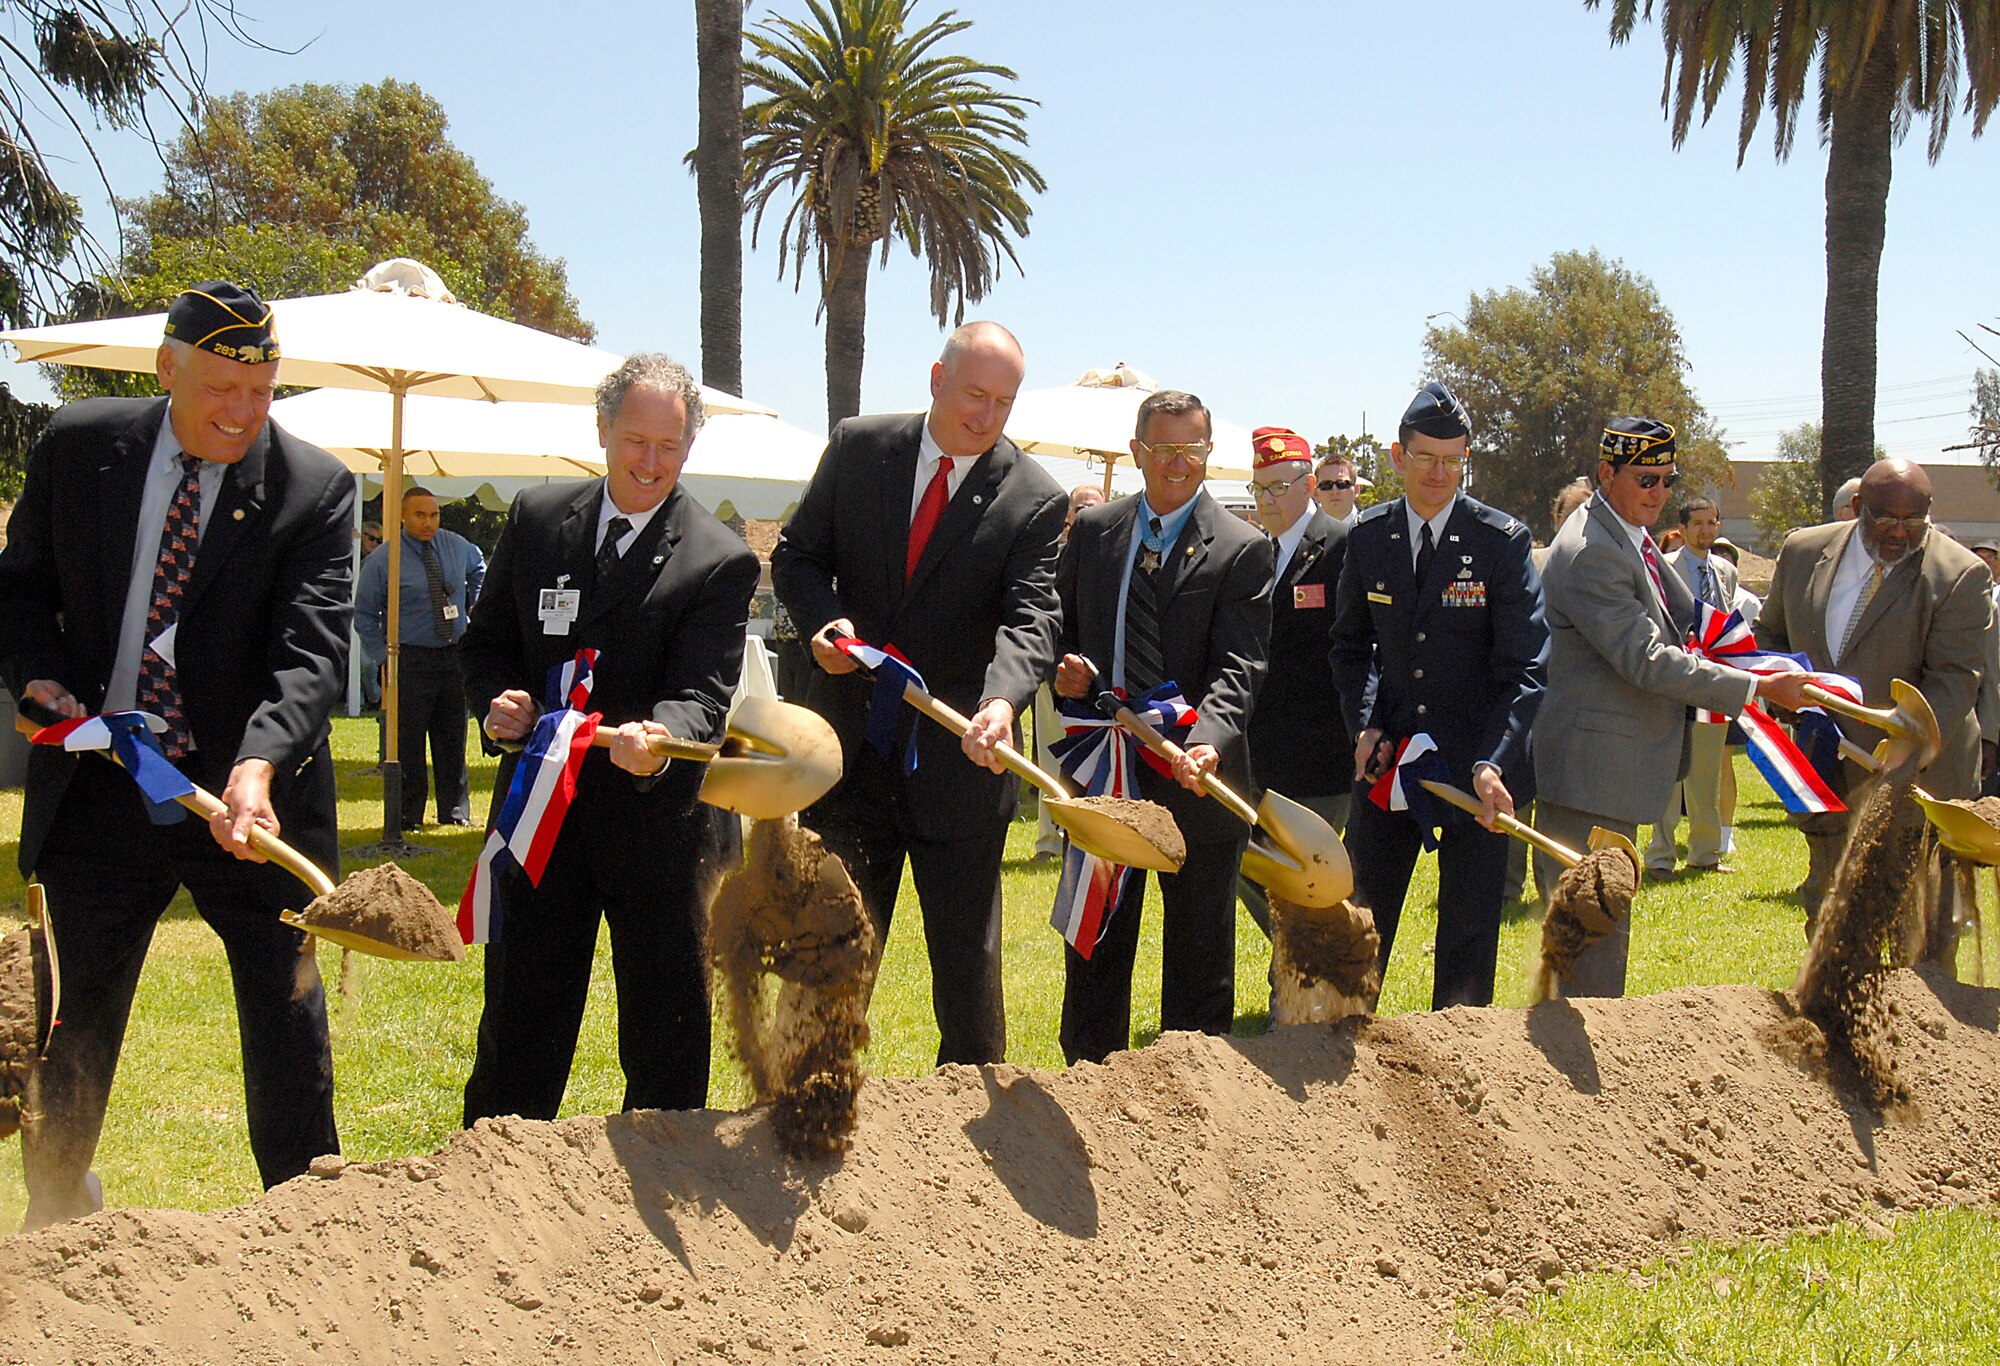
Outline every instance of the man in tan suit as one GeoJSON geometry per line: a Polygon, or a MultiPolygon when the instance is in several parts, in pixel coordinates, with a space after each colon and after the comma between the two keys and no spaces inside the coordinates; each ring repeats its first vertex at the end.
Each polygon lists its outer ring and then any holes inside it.
{"type": "MultiPolygon", "coordinates": [[[[1838,671],[1859,681],[1868,705],[1889,706],[1891,679],[1904,678],[1920,688],[1938,718],[1944,746],[1924,777],[1925,786],[1940,798],[1972,798],[1978,793],[1981,733],[1975,709],[1987,655],[1986,633],[1992,622],[1991,577],[1977,556],[1944,535],[1930,533],[1931,482],[1921,466],[1902,459],[1884,459],[1869,467],[1851,503],[1855,518],[1800,530],[1786,539],[1755,632],[1763,649],[1806,654],[1814,669],[1838,671]]],[[[1800,892],[1807,908],[1807,936],[1846,839],[1848,816],[1843,812],[1797,818],[1809,845],[1809,872],[1800,892]]],[[[1851,740],[1872,749],[1881,733],[1845,718],[1836,718],[1851,740]]],[[[1859,769],[1845,764],[1832,783],[1839,792],[1853,785],[1859,769]]]]}
{"type": "MultiPolygon", "coordinates": [[[[1672,877],[1677,855],[1675,837],[1683,809],[1688,818],[1687,866],[1690,872],[1727,873],[1735,872],[1721,861],[1724,853],[1721,814],[1722,769],[1727,760],[1725,745],[1730,723],[1724,721],[1696,721],[1690,729],[1690,757],[1687,775],[1676,787],[1655,826],[1646,853],[1646,873],[1653,878],[1672,877]]],[[[1739,580],[1735,565],[1710,551],[1722,529],[1716,500],[1698,495],[1683,502],[1679,514],[1684,544],[1662,558],[1666,567],[1676,572],[1696,599],[1727,613],[1733,605],[1739,580]]]]}

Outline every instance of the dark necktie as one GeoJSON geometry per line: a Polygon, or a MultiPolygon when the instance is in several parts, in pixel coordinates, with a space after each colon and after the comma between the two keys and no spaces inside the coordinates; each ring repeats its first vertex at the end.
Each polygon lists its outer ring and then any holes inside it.
{"type": "Polygon", "coordinates": [[[1415,563],[1415,578],[1420,594],[1427,579],[1428,574],[1435,557],[1435,545],[1431,525],[1426,521],[1422,527],[1419,546],[1415,563]]]}
{"type": "Polygon", "coordinates": [[[427,579],[433,624],[441,644],[447,646],[453,643],[453,633],[451,623],[447,616],[449,592],[444,579],[440,560],[434,544],[429,541],[418,541],[420,559],[427,579]]]}
{"type": "Polygon", "coordinates": [[[1655,591],[1657,601],[1664,615],[1671,621],[1671,614],[1664,588],[1659,559],[1650,532],[1642,532],[1642,558],[1655,591]]]}
{"type": "Polygon", "coordinates": [[[176,625],[198,546],[200,497],[199,478],[201,461],[192,455],[181,454],[182,477],[164,519],[137,678],[139,708],[160,715],[170,727],[161,739],[164,752],[172,760],[183,759],[193,747],[190,728],[183,712],[175,666],[150,647],[165,631],[176,625]]]}
{"type": "Polygon", "coordinates": [[[631,531],[632,523],[623,515],[614,517],[608,522],[595,562],[595,576],[600,585],[607,580],[619,562],[621,555],[619,544],[623,537],[631,531]]]}
{"type": "MultiPolygon", "coordinates": [[[[1159,634],[1158,589],[1157,576],[1160,554],[1158,546],[1143,546],[1132,571],[1125,609],[1124,680],[1128,696],[1139,697],[1165,681],[1165,669],[1159,634]]],[[[1149,541],[1158,542],[1162,536],[1162,524],[1157,516],[1148,521],[1149,541]]]]}
{"type": "Polygon", "coordinates": [[[911,521],[906,558],[906,580],[911,577],[949,499],[949,477],[954,466],[954,457],[944,456],[939,459],[938,467],[926,489],[911,521]]]}
{"type": "Polygon", "coordinates": [[[1706,595],[1709,602],[1719,609],[1726,610],[1728,606],[1724,599],[1720,583],[1720,577],[1711,560],[1702,566],[1706,579],[1706,595]]]}

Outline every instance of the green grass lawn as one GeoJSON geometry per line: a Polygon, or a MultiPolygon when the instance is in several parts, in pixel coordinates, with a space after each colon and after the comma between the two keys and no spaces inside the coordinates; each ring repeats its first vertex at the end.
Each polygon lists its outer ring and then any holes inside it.
{"type": "MultiPolygon", "coordinates": [[[[110,1204],[213,1209],[253,1198],[259,1190],[246,1139],[233,1007],[221,947],[182,896],[159,927],[138,993],[96,1165],[110,1204]]],[[[1905,1267],[1943,1260],[1985,1267],[1982,1319],[1992,1331],[1996,1221],[1981,1215],[1904,1221],[1893,1245],[1824,1239],[1783,1249],[1702,1250],[1739,1289],[1725,1311],[1686,1266],[1642,1292],[1619,1280],[1584,1283],[1481,1346],[1495,1360],[1779,1360],[1731,1354],[1730,1337],[1751,1314],[1805,1313],[1792,1282],[1841,1286],[1897,1279],[1905,1267]],[[1664,1341],[1704,1321],[1718,1335],[1713,1352],[1664,1354],[1593,1354],[1615,1339],[1604,1322],[1656,1326],[1664,1341]],[[1946,1257],[1930,1250],[1938,1237],[1959,1250],[1946,1257]],[[1810,1278],[1813,1257],[1832,1258],[1841,1257],[1810,1278]]],[[[480,955],[475,948],[462,968],[353,958],[350,994],[331,996],[337,1115],[345,1154],[364,1161],[436,1149],[456,1128],[480,1010],[480,955]]],[[[1634,995],[1689,984],[1791,985],[1804,946],[1793,891],[1806,868],[1803,844],[1752,767],[1739,757],[1738,872],[1646,885],[1637,903],[1630,980],[1634,995]]],[[[1005,874],[1005,981],[1011,1062],[1057,1069],[1062,943],[1047,922],[1056,873],[1030,865],[1035,825],[1025,818],[1011,828],[1005,874]]],[[[930,1070],[937,1043],[920,921],[907,882],[870,1014],[875,1039],[866,1063],[877,1074],[917,1075],[930,1070]]],[[[563,1114],[609,1113],[623,1092],[616,1054],[607,940],[603,940],[563,1114]]],[[[1424,1008],[1430,999],[1436,863],[1421,860],[1382,998],[1384,1014],[1424,1008]]],[[[380,836],[380,780],[362,772],[375,761],[375,722],[339,719],[334,738],[346,843],[357,846],[380,836]]],[[[1834,1314],[1827,1290],[1814,1299],[1830,1344],[1855,1331],[1901,1342],[1931,1331],[1926,1295],[1915,1289],[1834,1314]]],[[[412,837],[436,851],[405,865],[454,905],[478,850],[480,832],[427,827],[412,837]]],[[[1238,911],[1237,1033],[1266,1029],[1268,943],[1238,911]]],[[[1509,909],[1500,948],[1499,1004],[1525,1005],[1539,926],[1531,903],[1509,909]]],[[[1149,1041],[1158,1030],[1159,940],[1157,887],[1150,889],[1135,992],[1137,1042],[1149,1041]]],[[[709,1099],[718,1108],[741,1107],[747,1090],[719,1038],[709,1099]]],[[[0,1227],[14,1227],[25,1203],[17,1160],[0,1161],[0,1227]]],[[[0,910],[20,907],[13,843],[0,846],[0,910]]],[[[474,757],[474,812],[488,809],[494,765],[474,757]]],[[[0,792],[0,831],[18,831],[20,792],[0,792]]],[[[340,976],[339,951],[322,948],[321,964],[330,984],[340,976]]],[[[1847,1360],[1834,1354],[1785,1360],[1847,1360]]],[[[1920,1353],[1921,1360],[1973,1359],[1920,1353]]]]}

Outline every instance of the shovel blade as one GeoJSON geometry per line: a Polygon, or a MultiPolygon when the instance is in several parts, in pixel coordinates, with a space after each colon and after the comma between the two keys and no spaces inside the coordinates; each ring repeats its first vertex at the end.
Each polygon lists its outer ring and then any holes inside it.
{"type": "Polygon", "coordinates": [[[1956,857],[1975,864],[2000,866],[2000,830],[1990,825],[1972,810],[1930,796],[1918,789],[1913,795],[1938,833],[1939,843],[1956,857]]]}
{"type": "Polygon", "coordinates": [[[1045,796],[1042,801],[1052,821],[1064,830],[1074,844],[1085,851],[1123,866],[1178,874],[1185,860],[1184,842],[1177,848],[1165,848],[1112,813],[1085,805],[1078,801],[1045,796]]]}
{"type": "Polygon", "coordinates": [[[736,704],[729,721],[727,736],[716,758],[709,762],[700,795],[703,802],[757,819],[775,819],[805,809],[837,784],[843,771],[838,738],[826,720],[807,708],[773,698],[745,697],[736,704]]]}
{"type": "Polygon", "coordinates": [[[1600,826],[1593,826],[1588,836],[1587,847],[1592,851],[1615,849],[1623,853],[1630,861],[1636,878],[1643,866],[1639,852],[1632,841],[1623,835],[1600,826]]]}
{"type": "Polygon", "coordinates": [[[1918,769],[1927,768],[1941,752],[1942,742],[1941,730],[1933,709],[1919,688],[1908,680],[1892,679],[1891,694],[1898,723],[1889,727],[1890,733],[1888,760],[1891,768],[1898,767],[1911,755],[1916,755],[1918,769]]]}
{"type": "Polygon", "coordinates": [[[1280,898],[1312,911],[1333,908],[1353,892],[1353,875],[1347,852],[1335,831],[1322,817],[1300,803],[1268,790],[1257,808],[1258,823],[1242,861],[1242,872],[1280,898]]]}

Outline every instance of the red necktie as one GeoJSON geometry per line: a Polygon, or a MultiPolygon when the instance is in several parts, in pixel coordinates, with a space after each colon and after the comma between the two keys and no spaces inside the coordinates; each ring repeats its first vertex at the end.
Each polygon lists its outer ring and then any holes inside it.
{"type": "Polygon", "coordinates": [[[906,580],[913,575],[925,547],[941,516],[950,496],[948,480],[954,465],[954,458],[941,455],[935,474],[926,489],[911,521],[906,559],[906,580]]]}

